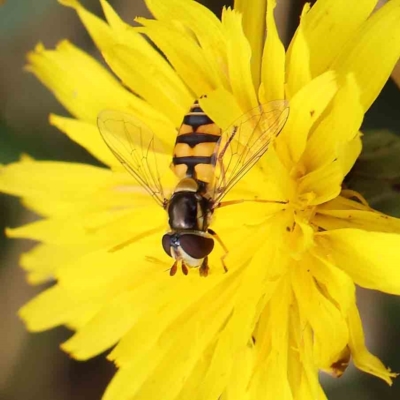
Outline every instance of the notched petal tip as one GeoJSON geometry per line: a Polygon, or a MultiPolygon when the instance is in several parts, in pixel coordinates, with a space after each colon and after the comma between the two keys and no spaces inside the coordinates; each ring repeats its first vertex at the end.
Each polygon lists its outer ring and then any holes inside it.
{"type": "Polygon", "coordinates": [[[50,125],[55,125],[56,121],[58,117],[56,114],[50,113],[48,116],[48,121],[50,125]]]}
{"type": "Polygon", "coordinates": [[[88,359],[87,357],[82,357],[84,356],[79,355],[79,353],[75,353],[72,347],[69,345],[70,341],[70,340],[67,341],[59,345],[59,348],[71,358],[80,361],[84,361],[88,359]]]}
{"type": "Polygon", "coordinates": [[[397,377],[400,374],[391,372],[390,368],[386,368],[382,362],[377,357],[370,353],[366,347],[364,333],[359,313],[356,305],[355,304],[351,307],[348,319],[349,333],[349,345],[352,355],[354,364],[358,369],[375,376],[385,381],[390,387],[393,383],[393,379],[397,377]]]}
{"type": "Polygon", "coordinates": [[[30,53],[36,52],[39,53],[46,50],[44,44],[42,42],[38,42],[34,48],[35,49],[31,52],[30,53]]]}
{"type": "Polygon", "coordinates": [[[22,320],[26,327],[29,331],[32,331],[32,327],[30,327],[30,325],[27,319],[27,317],[26,306],[22,306],[17,312],[17,316],[22,320]]]}
{"type": "Polygon", "coordinates": [[[59,3],[67,7],[74,8],[72,9],[77,9],[81,7],[81,4],[76,0],[58,0],[59,3]]]}
{"type": "Polygon", "coordinates": [[[33,49],[26,53],[26,59],[28,63],[24,66],[24,70],[30,72],[34,72],[33,66],[31,65],[35,62],[35,57],[42,54],[46,50],[43,43],[42,42],[38,42],[33,49]]]}
{"type": "Polygon", "coordinates": [[[14,230],[15,230],[14,228],[6,227],[4,231],[4,232],[6,236],[6,237],[11,238],[15,238],[18,236],[13,235],[14,230]]]}

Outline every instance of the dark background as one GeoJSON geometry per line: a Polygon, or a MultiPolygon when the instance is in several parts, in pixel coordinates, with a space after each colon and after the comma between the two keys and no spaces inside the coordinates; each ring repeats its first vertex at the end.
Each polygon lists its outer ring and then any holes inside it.
{"type": "MultiPolygon", "coordinates": [[[[23,152],[39,159],[67,160],[99,164],[90,155],[48,124],[47,119],[50,112],[67,115],[65,111],[48,90],[38,82],[34,76],[24,71],[25,56],[40,40],[48,48],[54,47],[58,41],[65,38],[99,58],[98,53],[73,10],[60,5],[54,0],[7,0],[0,8],[0,88],[0,163],[4,164],[17,160],[23,152]]],[[[38,399],[45,400],[92,400],[99,399],[114,371],[113,365],[105,360],[104,355],[83,363],[73,361],[59,349],[59,344],[71,335],[64,327],[38,334],[28,334],[16,314],[18,308],[42,289],[28,286],[18,265],[19,254],[33,246],[28,242],[6,240],[1,233],[0,242],[0,400],[38,399]]],[[[400,371],[400,299],[393,296],[360,290],[358,300],[365,328],[368,347],[395,371],[400,371]]],[[[400,399],[400,382],[396,382],[391,389],[378,379],[362,373],[351,366],[342,378],[338,379],[322,376],[322,381],[330,400],[350,400],[400,399]]],[[[400,176],[388,182],[370,172],[365,178],[365,163],[362,158],[347,180],[347,184],[357,189],[366,191],[374,206],[390,214],[400,216],[399,200],[400,176]],[[381,190],[383,184],[389,191],[390,202],[383,202],[373,196],[381,190]]],[[[400,119],[398,109],[400,102],[399,89],[391,79],[387,84],[378,100],[367,114],[363,127],[366,131],[388,129],[396,134],[400,134],[400,119]]],[[[0,194],[0,219],[1,231],[7,226],[15,226],[32,220],[36,217],[22,208],[17,200],[0,194]]],[[[303,0],[280,0],[278,14],[281,36],[287,44],[296,27],[303,0]]],[[[128,23],[137,15],[148,15],[141,0],[119,0],[110,2],[128,23]]],[[[202,0],[219,16],[223,5],[231,5],[228,1],[202,0]]],[[[97,0],[81,1],[91,11],[101,15],[101,9],[97,0]]],[[[377,157],[375,163],[382,163],[382,157],[377,157]]],[[[397,156],[389,153],[385,158],[397,156]]]]}

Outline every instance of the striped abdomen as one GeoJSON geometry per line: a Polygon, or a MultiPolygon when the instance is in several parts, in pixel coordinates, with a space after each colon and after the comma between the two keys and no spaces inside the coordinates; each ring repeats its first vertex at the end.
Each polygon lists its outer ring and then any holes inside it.
{"type": "Polygon", "coordinates": [[[172,167],[176,175],[181,179],[187,177],[191,177],[206,183],[211,183],[214,175],[215,160],[213,156],[217,143],[221,136],[221,130],[203,111],[196,101],[192,106],[188,114],[185,115],[183,122],[179,130],[174,149],[172,167]]]}

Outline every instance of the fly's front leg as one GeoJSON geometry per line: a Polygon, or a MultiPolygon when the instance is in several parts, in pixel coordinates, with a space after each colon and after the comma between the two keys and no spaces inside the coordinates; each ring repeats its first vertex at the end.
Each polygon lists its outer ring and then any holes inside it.
{"type": "Polygon", "coordinates": [[[174,276],[176,274],[177,270],[178,263],[176,260],[170,270],[170,276],[174,276]]]}
{"type": "Polygon", "coordinates": [[[227,268],[225,263],[224,260],[228,254],[228,250],[224,243],[223,243],[221,239],[217,233],[211,229],[208,229],[207,232],[213,236],[221,246],[223,249],[225,253],[221,258],[221,262],[223,266],[225,272],[228,272],[228,268],[227,268]]]}
{"type": "Polygon", "coordinates": [[[188,275],[188,271],[189,273],[187,265],[182,261],[181,267],[182,269],[182,271],[184,275],[188,275]]]}
{"type": "Polygon", "coordinates": [[[206,256],[203,261],[201,265],[199,270],[200,276],[207,277],[208,275],[209,270],[208,261],[208,256],[206,256]]]}

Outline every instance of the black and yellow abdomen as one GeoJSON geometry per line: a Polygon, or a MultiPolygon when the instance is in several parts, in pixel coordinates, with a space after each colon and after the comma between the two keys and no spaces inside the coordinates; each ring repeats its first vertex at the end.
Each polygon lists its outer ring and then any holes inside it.
{"type": "Polygon", "coordinates": [[[221,130],[203,111],[197,102],[195,102],[188,113],[184,117],[183,122],[179,130],[174,149],[172,164],[172,168],[178,178],[182,179],[186,177],[190,177],[208,184],[212,182],[214,176],[215,162],[215,153],[216,147],[221,136],[221,130]]]}

